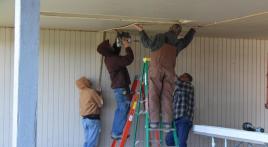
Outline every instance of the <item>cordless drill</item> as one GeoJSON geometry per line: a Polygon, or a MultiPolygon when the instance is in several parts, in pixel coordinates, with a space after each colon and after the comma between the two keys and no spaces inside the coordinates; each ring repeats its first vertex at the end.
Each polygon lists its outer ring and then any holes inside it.
{"type": "Polygon", "coordinates": [[[264,128],[258,127],[254,127],[251,123],[247,122],[244,122],[242,126],[243,130],[249,131],[258,132],[264,133],[264,128]]]}

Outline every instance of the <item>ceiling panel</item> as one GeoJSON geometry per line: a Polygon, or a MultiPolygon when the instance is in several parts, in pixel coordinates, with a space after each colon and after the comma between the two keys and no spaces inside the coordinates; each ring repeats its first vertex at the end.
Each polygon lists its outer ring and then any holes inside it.
{"type": "Polygon", "coordinates": [[[128,24],[128,22],[113,21],[93,20],[83,19],[67,18],[47,17],[41,17],[41,27],[50,28],[58,28],[65,29],[82,30],[97,31],[101,31],[112,28],[120,26],[123,26],[128,24]]]}
{"type": "MultiPolygon", "coordinates": [[[[174,21],[181,20],[191,20],[192,22],[184,25],[186,30],[191,26],[211,24],[212,23],[234,18],[245,16],[256,13],[264,12],[268,12],[268,0],[167,0],[137,0],[133,1],[127,0],[65,0],[41,0],[41,12],[63,13],[65,14],[94,15],[111,16],[134,18],[144,18],[150,20],[160,20],[165,19],[174,21]]],[[[268,38],[268,22],[268,14],[264,14],[262,15],[256,16],[210,26],[199,29],[199,35],[212,36],[254,37],[259,36],[268,38]]],[[[131,23],[131,21],[109,20],[83,18],[55,17],[41,16],[41,26],[47,28],[81,29],[86,30],[103,30],[126,25],[131,23]]],[[[13,26],[14,22],[14,0],[0,0],[0,26],[13,26]]],[[[146,29],[150,31],[163,31],[167,30],[170,24],[162,25],[164,24],[150,23],[145,26],[146,29]]]]}

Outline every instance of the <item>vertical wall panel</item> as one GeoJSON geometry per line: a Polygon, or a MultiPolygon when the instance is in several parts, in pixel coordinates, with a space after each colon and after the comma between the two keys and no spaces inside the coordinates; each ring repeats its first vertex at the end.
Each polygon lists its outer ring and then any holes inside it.
{"type": "MultiPolygon", "coordinates": [[[[267,74],[267,70],[268,70],[267,68],[268,54],[267,49],[268,45],[268,41],[266,40],[264,45],[265,47],[265,53],[264,51],[265,55],[265,58],[263,62],[265,63],[265,66],[263,66],[266,70],[263,70],[265,71],[261,74],[267,74]]],[[[268,116],[268,111],[265,111],[264,115],[265,114],[263,117],[266,119],[264,120],[265,124],[263,124],[267,127],[265,127],[267,130],[268,116]]],[[[268,84],[266,80],[262,80],[265,81],[264,84],[265,88],[263,88],[265,92],[267,89],[266,88],[267,84],[268,84]]]]}
{"type": "MultiPolygon", "coordinates": [[[[235,128],[241,128],[242,122],[249,121],[268,130],[268,112],[264,108],[266,92],[267,53],[268,41],[264,40],[197,37],[193,41],[189,46],[178,55],[176,70],[177,74],[181,74],[185,72],[192,74],[194,81],[196,99],[195,116],[194,123],[199,124],[212,125],[235,128]]],[[[38,114],[37,143],[37,147],[73,147],[82,146],[83,140],[83,130],[80,122],[79,109],[79,96],[78,91],[75,85],[75,80],[82,76],[89,77],[96,86],[99,74],[100,56],[96,51],[96,47],[102,39],[102,33],[79,31],[73,31],[50,29],[43,29],[41,32],[40,47],[39,84],[38,114]]],[[[0,139],[0,146],[6,147],[10,146],[11,131],[12,95],[13,51],[13,29],[1,27],[0,30],[0,139]]],[[[115,106],[112,90],[110,88],[110,79],[108,73],[104,65],[102,79],[102,83],[104,102],[104,107],[102,110],[102,131],[100,147],[104,147],[109,146],[111,142],[110,135],[115,106]]],[[[128,67],[132,78],[140,72],[143,57],[149,54],[149,50],[142,47],[139,41],[139,38],[136,33],[133,37],[133,42],[132,46],[135,57],[133,64],[128,67]]],[[[190,134],[189,146],[196,147],[205,147],[209,145],[210,141],[207,137],[190,134]]],[[[113,43],[116,33],[107,33],[107,38],[113,43]]],[[[137,135],[144,137],[142,124],[137,135]]],[[[217,143],[223,143],[217,139],[217,143]]]]}
{"type": "MultiPolygon", "coordinates": [[[[259,71],[258,75],[260,78],[260,82],[259,87],[260,85],[259,89],[261,102],[260,101],[260,106],[264,104],[265,102],[266,104],[266,100],[262,98],[265,97],[266,97],[266,80],[262,80],[261,77],[262,75],[266,75],[267,69],[264,67],[268,66],[265,64],[267,64],[265,56],[266,55],[265,48],[265,41],[261,41],[260,43],[261,45],[260,60],[259,58],[260,62],[260,73],[259,71]]],[[[260,126],[264,126],[265,124],[265,111],[262,111],[262,107],[259,107],[261,113],[260,116],[261,117],[260,126]]]]}
{"type": "MultiPolygon", "coordinates": [[[[266,76],[267,69],[265,68],[267,58],[265,54],[267,50],[266,46],[268,42],[263,40],[245,39],[210,38],[208,38],[195,38],[195,41],[185,50],[183,54],[193,54],[193,47],[197,52],[194,60],[191,56],[182,56],[178,58],[178,66],[182,66],[186,63],[184,57],[188,58],[187,63],[199,60],[196,64],[190,66],[195,66],[197,71],[191,73],[194,77],[194,81],[196,96],[196,107],[195,124],[207,124],[226,127],[237,128],[241,129],[242,122],[249,121],[256,125],[266,128],[268,127],[267,120],[267,110],[264,109],[266,76]],[[198,46],[198,39],[201,42],[198,46]]],[[[196,137],[196,135],[191,135],[190,146],[208,146],[208,138],[202,137],[196,137]],[[199,141],[199,145],[195,143],[199,141]]],[[[181,71],[192,67],[187,67],[185,68],[177,68],[177,73],[182,73],[186,71],[181,71]]],[[[217,141],[218,143],[222,143],[222,141],[217,141]]],[[[234,144],[234,142],[229,144],[234,144]]]]}
{"type": "Polygon", "coordinates": [[[234,85],[234,100],[235,98],[234,107],[235,107],[234,110],[234,119],[235,121],[234,126],[237,128],[241,126],[239,119],[240,119],[240,113],[239,115],[240,106],[239,89],[240,91],[239,87],[240,81],[239,76],[240,78],[239,69],[239,58],[240,60],[239,51],[239,39],[235,39],[234,46],[235,53],[234,57],[235,59],[234,58],[235,63],[234,68],[234,72],[235,72],[233,76],[235,78],[233,79],[234,85]],[[238,119],[235,119],[236,118],[238,119]]]}
{"type": "Polygon", "coordinates": [[[13,61],[14,46],[13,43],[13,33],[14,33],[13,29],[9,28],[0,28],[0,146],[11,146],[11,132],[12,116],[12,100],[13,74],[13,65],[12,67],[13,61]]]}
{"type": "MultiPolygon", "coordinates": [[[[5,48],[6,40],[6,33],[5,29],[2,29],[1,27],[0,32],[1,43],[0,46],[1,50],[0,55],[0,68],[3,70],[0,73],[0,79],[1,83],[0,88],[1,110],[2,113],[0,113],[1,115],[0,114],[1,119],[0,124],[0,131],[1,129],[3,133],[4,131],[4,127],[5,113],[3,112],[6,112],[5,107],[5,103],[4,103],[7,98],[5,98],[5,89],[6,83],[4,82],[5,78],[5,53],[7,49],[5,48]]],[[[0,138],[0,145],[4,145],[4,135],[5,134],[1,133],[0,138]]]]}

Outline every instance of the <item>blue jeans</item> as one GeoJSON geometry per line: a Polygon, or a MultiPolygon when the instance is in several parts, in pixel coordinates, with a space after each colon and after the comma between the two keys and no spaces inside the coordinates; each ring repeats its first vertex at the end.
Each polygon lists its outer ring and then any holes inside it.
{"type": "MultiPolygon", "coordinates": [[[[193,123],[192,122],[189,118],[185,117],[181,117],[175,120],[175,122],[177,135],[179,143],[179,147],[187,147],[187,141],[189,132],[192,127],[193,123]]],[[[169,146],[175,146],[175,140],[174,142],[173,132],[169,132],[166,137],[166,144],[169,146]]]]}
{"type": "Polygon", "coordinates": [[[112,131],[112,136],[118,136],[122,135],[123,130],[126,122],[128,113],[129,111],[130,105],[130,101],[126,94],[129,93],[129,88],[117,88],[115,89],[114,90],[115,97],[116,103],[116,108],[114,116],[112,131]]]}
{"type": "Polygon", "coordinates": [[[101,129],[101,125],[100,120],[91,119],[85,118],[83,118],[82,121],[82,125],[84,129],[84,137],[85,141],[83,147],[97,147],[98,145],[99,138],[101,129]]]}

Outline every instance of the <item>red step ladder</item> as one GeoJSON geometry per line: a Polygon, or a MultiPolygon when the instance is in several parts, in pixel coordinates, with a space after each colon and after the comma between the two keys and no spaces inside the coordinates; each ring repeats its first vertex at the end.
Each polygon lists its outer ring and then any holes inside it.
{"type": "MultiPolygon", "coordinates": [[[[136,76],[132,85],[131,90],[130,96],[132,97],[130,110],[129,111],[126,123],[124,129],[120,144],[120,147],[124,147],[125,144],[129,135],[130,130],[132,122],[134,118],[137,104],[139,99],[139,95],[137,88],[139,87],[140,83],[139,77],[137,76],[136,76]]],[[[116,147],[117,141],[119,141],[114,139],[111,145],[111,147],[116,147]]]]}

